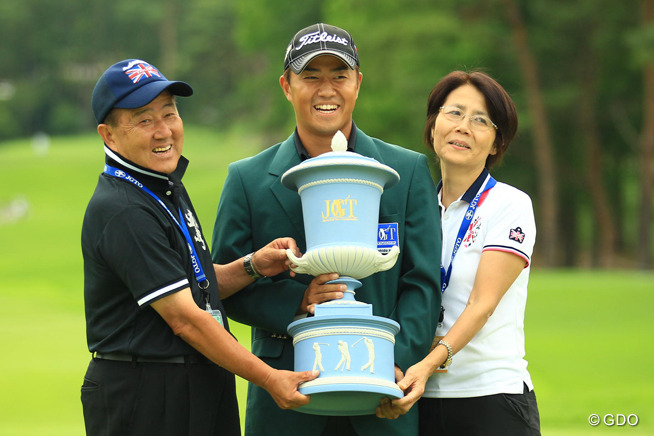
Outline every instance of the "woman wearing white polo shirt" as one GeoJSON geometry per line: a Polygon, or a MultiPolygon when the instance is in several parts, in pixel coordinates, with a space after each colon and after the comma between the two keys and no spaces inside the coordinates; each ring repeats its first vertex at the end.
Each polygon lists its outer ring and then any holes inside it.
{"type": "Polygon", "coordinates": [[[455,71],[447,75],[433,89],[428,100],[425,141],[435,152],[439,160],[442,179],[438,187],[441,215],[443,242],[441,271],[443,308],[432,350],[424,359],[407,370],[405,378],[397,383],[406,392],[403,399],[382,402],[377,411],[379,417],[394,418],[406,412],[419,399],[420,435],[540,435],[539,415],[532,383],[525,359],[524,320],[530,264],[536,233],[532,204],[528,195],[513,187],[496,181],[487,170],[500,160],[517,131],[517,112],[509,95],[496,81],[484,73],[455,71]]]}

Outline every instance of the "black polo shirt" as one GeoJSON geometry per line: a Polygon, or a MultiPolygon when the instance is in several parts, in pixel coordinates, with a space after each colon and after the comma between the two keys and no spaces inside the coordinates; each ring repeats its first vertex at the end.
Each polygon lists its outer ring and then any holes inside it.
{"type": "MultiPolygon", "coordinates": [[[[161,205],[146,192],[131,182],[102,173],[94,193],[87,207],[82,229],[82,249],[84,261],[84,292],[88,347],[91,352],[120,352],[138,356],[167,357],[194,354],[198,352],[176,335],[150,304],[168,295],[190,287],[195,302],[202,310],[206,307],[204,295],[196,280],[186,240],[180,228],[161,205]]],[[[219,298],[217,282],[209,249],[191,202],[181,180],[188,164],[185,158],[181,157],[176,171],[168,175],[146,169],[122,157],[105,146],[106,163],[125,172],[148,188],[162,200],[180,222],[178,209],[183,214],[199,260],[209,281],[208,291],[212,309],[221,310],[224,324],[228,330],[227,318],[219,298]]]]}

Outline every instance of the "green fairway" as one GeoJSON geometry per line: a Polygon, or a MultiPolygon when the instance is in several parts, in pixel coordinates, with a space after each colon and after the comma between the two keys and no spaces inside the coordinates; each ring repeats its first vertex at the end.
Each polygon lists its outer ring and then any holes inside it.
{"type": "MultiPolygon", "coordinates": [[[[0,435],[58,435],[75,436],[84,434],[80,397],[82,378],[90,357],[86,349],[82,292],[82,262],[80,246],[81,223],[86,205],[103,165],[102,145],[96,134],[68,138],[53,138],[47,154],[36,153],[29,141],[0,144],[0,340],[3,349],[0,364],[0,435]],[[25,215],[9,213],[9,203],[30,205],[25,215]]],[[[615,434],[654,435],[654,378],[651,374],[654,353],[650,347],[654,321],[648,313],[654,303],[654,274],[629,271],[546,271],[537,269],[538,259],[534,261],[526,318],[527,358],[538,398],[544,435],[564,436],[615,434]],[[607,414],[638,415],[638,426],[591,426],[587,420],[592,413],[602,416],[607,414]]],[[[198,213],[206,237],[210,240],[218,200],[229,162],[255,153],[262,141],[244,134],[224,134],[187,126],[184,154],[191,160],[185,182],[198,213]]],[[[233,330],[241,343],[249,347],[249,328],[238,325],[233,330]]],[[[245,383],[239,379],[239,397],[243,416],[245,397],[245,383]]]]}

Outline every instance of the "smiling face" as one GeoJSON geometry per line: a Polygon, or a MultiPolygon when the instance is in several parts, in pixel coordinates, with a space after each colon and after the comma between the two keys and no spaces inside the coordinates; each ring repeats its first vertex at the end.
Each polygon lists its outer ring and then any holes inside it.
{"type": "Polygon", "coordinates": [[[345,63],[335,56],[327,55],[321,55],[312,60],[300,74],[290,72],[289,81],[284,75],[280,79],[280,83],[287,98],[292,104],[295,112],[298,131],[305,146],[310,147],[313,141],[327,138],[330,140],[339,129],[349,138],[352,121],[352,114],[359,91],[362,75],[358,71],[348,68],[345,63]]]}
{"type": "Polygon", "coordinates": [[[432,130],[433,148],[440,160],[442,167],[452,166],[466,168],[472,171],[479,172],[483,169],[488,156],[496,153],[494,145],[496,134],[496,129],[480,130],[471,128],[470,115],[478,114],[488,116],[484,95],[476,88],[469,84],[465,84],[451,91],[441,106],[455,106],[468,116],[459,121],[453,121],[447,118],[441,112],[437,116],[432,130]]]}
{"type": "Polygon", "coordinates": [[[142,107],[134,109],[114,109],[111,117],[114,121],[107,124],[101,124],[97,127],[99,133],[108,147],[136,164],[154,171],[169,174],[175,170],[183,149],[183,124],[176,107],[175,100],[169,92],[165,91],[148,104],[142,107]]]}

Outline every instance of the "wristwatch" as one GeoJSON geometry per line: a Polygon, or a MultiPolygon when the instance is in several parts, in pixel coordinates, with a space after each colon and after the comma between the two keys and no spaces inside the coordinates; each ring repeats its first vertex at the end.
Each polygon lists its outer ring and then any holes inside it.
{"type": "Polygon", "coordinates": [[[248,253],[243,259],[244,268],[246,272],[249,276],[255,280],[257,280],[263,277],[256,269],[252,261],[253,255],[255,253],[248,253]]]}
{"type": "Polygon", "coordinates": [[[437,344],[438,345],[442,345],[446,347],[447,351],[447,357],[445,361],[439,368],[440,369],[444,369],[451,365],[452,361],[453,354],[453,350],[451,346],[448,342],[443,340],[439,340],[437,344]]]}

